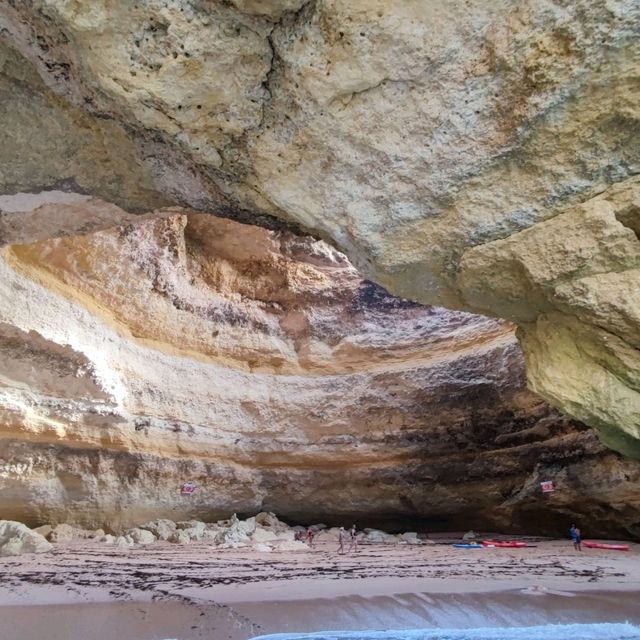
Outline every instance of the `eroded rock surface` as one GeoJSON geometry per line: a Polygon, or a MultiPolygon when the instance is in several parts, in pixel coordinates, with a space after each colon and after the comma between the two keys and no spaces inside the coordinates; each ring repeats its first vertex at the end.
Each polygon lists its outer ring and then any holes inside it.
{"type": "Polygon", "coordinates": [[[639,224],[640,220],[640,180],[629,180],[578,206],[572,207],[553,218],[507,238],[487,243],[468,252],[462,260],[460,282],[463,293],[473,306],[516,320],[519,324],[531,387],[575,416],[598,427],[604,442],[613,448],[640,457],[640,262],[639,224]]]}
{"type": "MultiPolygon", "coordinates": [[[[266,509],[298,522],[357,520],[360,525],[405,527],[421,521],[426,527],[564,531],[567,517],[588,519],[591,532],[630,534],[638,529],[640,464],[606,450],[592,431],[561,416],[525,387],[523,360],[510,323],[407,302],[362,279],[343,254],[313,238],[246,225],[175,206],[137,217],[95,198],[62,198],[57,193],[13,199],[12,212],[1,217],[6,245],[0,251],[0,503],[4,515],[33,525],[67,523],[122,533],[132,526],[178,542],[218,537],[219,532],[192,528],[236,512],[248,515],[266,509]],[[559,488],[550,498],[541,496],[539,482],[551,477],[559,488]],[[20,217],[35,232],[32,242],[25,242],[20,217]],[[57,227],[61,236],[45,238],[49,224],[57,227]],[[194,493],[181,493],[185,481],[195,483],[194,493]],[[179,521],[176,529],[157,518],[179,521]]],[[[229,545],[251,534],[238,525],[229,545]]],[[[127,547],[136,537],[124,535],[117,543],[127,547]]]]}
{"type": "Polygon", "coordinates": [[[152,0],[139,4],[112,0],[30,0],[0,7],[2,119],[8,141],[0,153],[0,184],[4,193],[70,184],[139,212],[174,203],[265,223],[264,213],[286,220],[331,240],[369,277],[399,295],[422,302],[506,317],[520,324],[531,386],[562,410],[595,426],[611,448],[639,457],[637,260],[639,252],[637,203],[632,205],[639,165],[640,9],[636,0],[517,0],[425,3],[418,0],[210,1],[152,0]],[[586,268],[583,250],[593,238],[598,245],[598,263],[586,268]],[[552,259],[555,254],[563,255],[563,284],[552,259]],[[526,261],[509,258],[528,245],[526,261]],[[616,251],[624,235],[624,260],[616,251]],[[533,286],[525,296],[520,286],[533,286]]]}

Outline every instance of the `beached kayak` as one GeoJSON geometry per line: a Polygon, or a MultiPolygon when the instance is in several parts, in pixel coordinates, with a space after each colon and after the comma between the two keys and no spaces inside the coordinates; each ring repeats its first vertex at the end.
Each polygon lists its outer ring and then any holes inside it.
{"type": "Polygon", "coordinates": [[[524,542],[512,541],[502,541],[484,540],[481,544],[485,547],[508,548],[524,548],[528,546],[528,544],[524,542]]]}
{"type": "Polygon", "coordinates": [[[583,541],[582,543],[585,547],[590,548],[609,550],[625,551],[629,551],[629,545],[625,544],[613,544],[601,543],[590,541],[583,541]]]}
{"type": "Polygon", "coordinates": [[[452,546],[456,548],[471,549],[480,549],[484,548],[482,545],[478,544],[473,544],[457,543],[452,545],[452,546]]]}

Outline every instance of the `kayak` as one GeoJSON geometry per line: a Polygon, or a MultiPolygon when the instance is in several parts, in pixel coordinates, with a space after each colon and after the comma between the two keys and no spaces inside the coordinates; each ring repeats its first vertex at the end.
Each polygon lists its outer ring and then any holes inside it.
{"type": "Polygon", "coordinates": [[[599,543],[591,541],[583,541],[582,543],[585,547],[589,548],[609,550],[629,551],[629,545],[625,544],[615,544],[599,543]]]}
{"type": "Polygon", "coordinates": [[[524,548],[528,546],[528,544],[524,542],[512,541],[502,541],[484,540],[481,544],[485,547],[508,548],[524,548]]]}
{"type": "Polygon", "coordinates": [[[460,543],[456,544],[451,545],[456,548],[471,549],[480,549],[484,548],[482,545],[478,544],[469,544],[460,543]]]}

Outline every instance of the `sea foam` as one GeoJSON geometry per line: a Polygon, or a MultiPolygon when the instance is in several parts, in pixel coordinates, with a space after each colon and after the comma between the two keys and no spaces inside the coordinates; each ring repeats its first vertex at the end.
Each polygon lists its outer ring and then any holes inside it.
{"type": "Polygon", "coordinates": [[[597,624],[544,625],[531,627],[493,628],[459,629],[413,629],[415,630],[341,632],[289,633],[261,636],[251,640],[640,640],[640,626],[628,624],[604,623],[597,624]]]}

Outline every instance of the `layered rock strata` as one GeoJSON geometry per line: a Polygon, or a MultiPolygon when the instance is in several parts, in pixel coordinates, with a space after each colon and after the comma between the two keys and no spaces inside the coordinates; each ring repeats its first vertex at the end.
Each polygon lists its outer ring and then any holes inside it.
{"type": "Polygon", "coordinates": [[[564,532],[567,519],[580,517],[594,534],[634,535],[640,519],[640,465],[605,449],[592,431],[559,415],[525,387],[523,361],[511,325],[484,317],[422,306],[393,297],[361,277],[342,254],[312,238],[238,223],[173,206],[140,217],[91,197],[53,192],[4,198],[0,226],[5,245],[0,252],[0,506],[3,517],[34,525],[67,522],[116,532],[155,518],[215,520],[235,512],[250,515],[266,508],[298,522],[323,521],[332,524],[354,519],[361,525],[439,528],[499,528],[516,531],[564,532]],[[552,496],[541,496],[539,481],[553,479],[559,489],[552,496]],[[184,482],[196,484],[193,494],[180,493],[184,482]]]}
{"type": "Polygon", "coordinates": [[[637,188],[640,106],[640,8],[635,0],[517,0],[425,3],[418,0],[212,1],[151,0],[140,4],[107,0],[33,0],[7,3],[0,7],[3,131],[8,140],[0,154],[0,185],[3,192],[69,183],[137,211],[176,203],[238,216],[277,216],[332,240],[368,276],[399,295],[422,302],[505,317],[520,324],[531,386],[562,410],[595,426],[610,447],[640,458],[637,271],[639,254],[637,188]]]}

